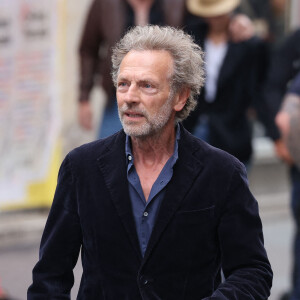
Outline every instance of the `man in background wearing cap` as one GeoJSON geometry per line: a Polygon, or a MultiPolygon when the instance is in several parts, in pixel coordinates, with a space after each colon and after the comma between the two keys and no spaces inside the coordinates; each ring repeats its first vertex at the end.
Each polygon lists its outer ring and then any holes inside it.
{"type": "Polygon", "coordinates": [[[184,124],[187,129],[198,137],[203,139],[212,145],[228,152],[236,157],[248,167],[250,163],[252,152],[252,135],[251,124],[248,118],[248,109],[253,106],[260,108],[261,104],[261,95],[262,85],[267,67],[268,55],[266,44],[258,38],[254,38],[241,42],[236,41],[232,36],[231,30],[233,13],[240,3],[240,0],[187,0],[187,9],[193,14],[204,19],[207,24],[205,28],[197,26],[189,30],[195,34],[196,39],[205,52],[205,59],[206,83],[198,99],[198,106],[184,124]]]}

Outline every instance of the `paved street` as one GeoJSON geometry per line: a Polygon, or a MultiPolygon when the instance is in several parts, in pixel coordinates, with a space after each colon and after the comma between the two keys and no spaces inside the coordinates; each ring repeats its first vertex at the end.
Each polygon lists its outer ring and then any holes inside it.
{"type": "MultiPolygon", "coordinates": [[[[0,247],[0,273],[2,286],[11,297],[15,300],[26,300],[26,291],[31,282],[31,271],[38,258],[38,252],[40,236],[31,236],[25,239],[21,238],[19,242],[13,243],[10,242],[6,245],[0,247]]],[[[75,270],[76,283],[72,292],[72,299],[74,299],[78,289],[81,270],[80,264],[79,263],[75,270]]]]}
{"type": "MultiPolygon", "coordinates": [[[[274,272],[274,282],[272,291],[271,300],[277,300],[279,295],[289,287],[289,279],[291,259],[290,254],[293,230],[293,226],[290,215],[288,194],[289,188],[286,169],[283,164],[266,162],[253,166],[252,170],[249,177],[251,188],[259,203],[264,229],[265,243],[274,272]]],[[[17,300],[26,300],[26,290],[31,281],[31,271],[38,257],[38,247],[40,236],[40,229],[45,221],[46,213],[41,212],[30,217],[31,226],[35,227],[35,231],[31,232],[24,227],[29,226],[29,221],[23,223],[28,225],[23,225],[24,233],[19,234],[16,232],[12,237],[0,235],[0,275],[3,288],[5,288],[9,294],[17,300]]],[[[80,267],[78,263],[75,272],[75,287],[72,293],[74,299],[78,288],[80,277],[80,267]]],[[[17,224],[18,220],[21,216],[10,216],[11,223],[17,224]]]]}

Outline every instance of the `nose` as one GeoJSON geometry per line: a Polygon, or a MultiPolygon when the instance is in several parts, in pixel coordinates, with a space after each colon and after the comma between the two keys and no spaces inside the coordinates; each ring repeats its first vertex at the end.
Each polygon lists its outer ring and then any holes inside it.
{"type": "Polygon", "coordinates": [[[128,89],[124,96],[124,101],[128,103],[134,103],[139,102],[140,97],[139,96],[139,90],[137,85],[135,84],[131,84],[128,89]]]}

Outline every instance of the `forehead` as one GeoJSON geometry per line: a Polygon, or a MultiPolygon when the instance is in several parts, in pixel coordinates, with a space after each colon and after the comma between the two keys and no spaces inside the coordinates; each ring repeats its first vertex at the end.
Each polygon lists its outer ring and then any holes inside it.
{"type": "Polygon", "coordinates": [[[157,76],[161,78],[164,77],[168,77],[172,74],[173,68],[173,59],[171,55],[168,51],[162,50],[149,50],[139,51],[133,50],[126,54],[121,63],[120,68],[119,76],[123,76],[135,74],[136,75],[150,75],[157,76]]]}

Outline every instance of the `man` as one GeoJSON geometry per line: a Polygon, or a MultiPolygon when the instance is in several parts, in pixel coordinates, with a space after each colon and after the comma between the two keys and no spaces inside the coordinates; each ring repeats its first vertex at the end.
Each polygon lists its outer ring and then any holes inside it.
{"type": "MultiPolygon", "coordinates": [[[[291,186],[291,209],[295,222],[296,227],[293,244],[293,255],[291,285],[291,291],[283,294],[281,300],[296,300],[300,299],[300,224],[299,220],[300,216],[300,166],[295,165],[298,155],[298,149],[295,155],[290,156],[296,152],[287,146],[286,137],[288,135],[287,128],[289,121],[286,114],[287,110],[295,115],[296,110],[294,106],[284,105],[284,109],[279,113],[282,103],[286,96],[291,96],[288,94],[299,94],[299,86],[297,90],[297,82],[299,85],[299,79],[297,79],[297,74],[300,74],[300,28],[297,28],[287,36],[283,43],[277,48],[272,57],[264,91],[264,95],[266,106],[264,113],[267,121],[266,126],[267,134],[273,139],[277,156],[289,166],[289,171],[291,186]]],[[[297,141],[299,141],[299,136],[296,137],[297,141]]],[[[297,120],[293,115],[292,119],[297,120]]],[[[295,125],[295,121],[293,121],[293,126],[295,125]]]]}
{"type": "Polygon", "coordinates": [[[291,281],[291,291],[284,293],[280,299],[283,300],[296,300],[300,299],[300,221],[300,145],[299,141],[300,133],[300,71],[292,81],[283,99],[282,107],[277,114],[275,120],[280,131],[283,145],[282,144],[282,149],[284,149],[285,155],[281,156],[288,164],[290,168],[291,194],[291,203],[292,215],[294,219],[295,227],[293,246],[292,276],[291,281]]]}
{"type": "Polygon", "coordinates": [[[81,247],[83,271],[78,299],[232,299],[267,299],[270,293],[272,271],[263,244],[262,226],[258,213],[258,205],[248,188],[244,167],[232,156],[205,143],[189,134],[180,123],[195,108],[195,98],[203,83],[203,71],[202,49],[183,31],[168,27],[146,26],[131,29],[113,50],[113,80],[116,86],[119,115],[123,126],[123,130],[107,138],[80,147],[70,152],[61,166],[56,193],[41,243],[40,259],[33,271],[33,282],[28,291],[28,299],[68,299],[73,282],[73,270],[81,247]],[[220,268],[224,273],[225,280],[221,283],[220,268]]]}

